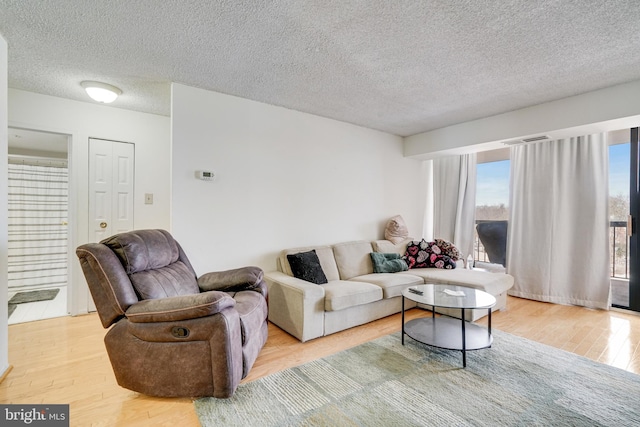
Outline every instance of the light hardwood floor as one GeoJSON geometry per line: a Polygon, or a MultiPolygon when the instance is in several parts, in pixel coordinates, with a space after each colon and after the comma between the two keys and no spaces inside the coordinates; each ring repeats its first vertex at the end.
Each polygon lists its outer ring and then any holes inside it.
{"type": "MultiPolygon", "coordinates": [[[[13,369],[0,385],[0,403],[49,404],[59,403],[70,404],[71,426],[198,426],[191,398],[176,399],[152,398],[120,388],[116,383],[102,341],[105,333],[96,314],[86,316],[57,318],[9,326],[9,356],[13,369]]],[[[493,328],[507,332],[585,356],[595,360],[640,374],[640,316],[612,311],[596,311],[583,308],[542,303],[509,297],[507,310],[493,313],[493,328]]],[[[269,339],[246,381],[250,381],[283,369],[307,362],[400,330],[400,314],[305,343],[301,343],[273,325],[269,325],[269,339]]],[[[407,320],[418,317],[431,316],[430,312],[414,309],[407,313],[407,320]]],[[[485,318],[477,323],[487,324],[485,318]]]]}

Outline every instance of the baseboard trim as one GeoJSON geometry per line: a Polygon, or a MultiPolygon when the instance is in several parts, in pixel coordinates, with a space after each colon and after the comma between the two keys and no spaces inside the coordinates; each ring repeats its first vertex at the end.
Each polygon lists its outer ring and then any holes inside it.
{"type": "Polygon", "coordinates": [[[610,311],[613,311],[628,314],[638,316],[640,316],[640,312],[635,311],[633,310],[627,309],[620,307],[612,307],[614,306],[610,307],[610,311]]]}
{"type": "Polygon", "coordinates": [[[0,377],[0,383],[2,383],[6,378],[12,370],[13,368],[14,367],[10,364],[8,367],[0,377]]]}

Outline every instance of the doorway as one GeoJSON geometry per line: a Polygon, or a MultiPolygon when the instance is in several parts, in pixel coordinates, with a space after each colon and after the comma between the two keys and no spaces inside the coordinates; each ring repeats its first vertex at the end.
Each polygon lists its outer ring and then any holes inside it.
{"type": "Polygon", "coordinates": [[[638,127],[609,133],[610,137],[617,146],[610,145],[610,213],[611,217],[610,233],[612,259],[611,290],[611,303],[612,307],[640,312],[640,240],[638,236],[640,224],[640,135],[638,127]],[[620,189],[615,192],[614,188],[620,189]]]}
{"type": "Polygon", "coordinates": [[[9,324],[20,323],[54,317],[68,315],[68,245],[69,237],[68,216],[69,194],[68,151],[70,135],[9,127],[8,133],[8,260],[9,324]]]}

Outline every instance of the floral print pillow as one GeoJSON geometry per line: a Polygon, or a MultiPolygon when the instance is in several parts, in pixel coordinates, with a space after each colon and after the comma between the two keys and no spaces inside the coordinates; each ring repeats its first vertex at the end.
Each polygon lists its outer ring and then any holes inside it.
{"type": "Polygon", "coordinates": [[[407,250],[403,258],[410,269],[415,268],[431,268],[452,269],[456,268],[456,261],[460,255],[457,249],[454,245],[441,239],[436,239],[436,241],[428,242],[424,239],[420,241],[411,241],[407,247],[407,250]],[[455,259],[450,255],[457,256],[455,259]]]}
{"type": "Polygon", "coordinates": [[[450,242],[446,241],[442,239],[435,239],[434,243],[436,244],[443,254],[449,257],[454,261],[456,261],[462,258],[461,254],[457,248],[450,242]]]}

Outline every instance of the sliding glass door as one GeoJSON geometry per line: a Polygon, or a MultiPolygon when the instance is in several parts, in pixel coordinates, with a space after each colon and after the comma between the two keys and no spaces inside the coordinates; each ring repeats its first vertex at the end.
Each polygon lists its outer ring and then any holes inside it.
{"type": "Polygon", "coordinates": [[[640,171],[639,128],[632,128],[630,134],[630,199],[629,244],[629,267],[630,271],[629,278],[629,304],[628,308],[635,311],[640,311],[640,240],[638,234],[640,230],[640,171]]]}

